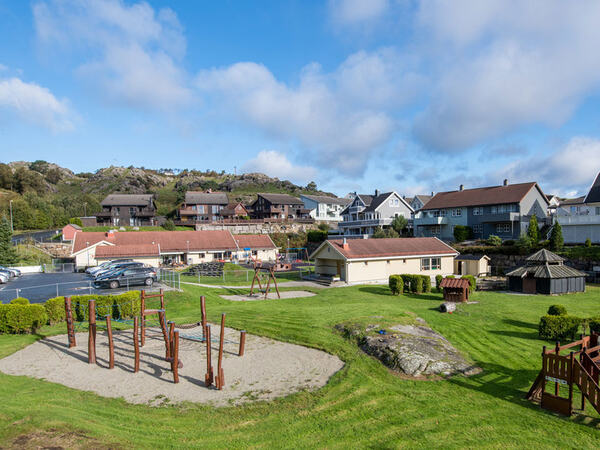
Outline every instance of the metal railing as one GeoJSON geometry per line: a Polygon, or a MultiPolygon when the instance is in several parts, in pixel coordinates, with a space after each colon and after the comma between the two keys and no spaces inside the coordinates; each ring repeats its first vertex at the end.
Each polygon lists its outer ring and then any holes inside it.
{"type": "Polygon", "coordinates": [[[66,273],[75,272],[75,263],[53,263],[51,264],[42,264],[44,273],[66,273]]]}
{"type": "Polygon", "coordinates": [[[175,289],[181,289],[180,272],[175,271],[161,268],[159,268],[157,274],[159,282],[175,289]]]}

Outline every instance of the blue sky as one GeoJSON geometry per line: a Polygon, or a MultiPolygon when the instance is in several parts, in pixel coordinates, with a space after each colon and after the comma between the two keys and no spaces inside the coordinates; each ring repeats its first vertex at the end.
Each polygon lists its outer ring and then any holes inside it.
{"type": "Polygon", "coordinates": [[[243,172],[259,171],[304,185],[314,179],[321,188],[343,195],[350,191],[394,190],[408,194],[499,184],[507,177],[511,182],[538,181],[546,192],[570,196],[585,192],[600,169],[600,55],[595,44],[600,41],[599,1],[519,0],[385,0],[165,2],[48,0],[28,2],[0,0],[0,148],[2,161],[46,159],[82,172],[109,165],[210,169],[243,172]]]}

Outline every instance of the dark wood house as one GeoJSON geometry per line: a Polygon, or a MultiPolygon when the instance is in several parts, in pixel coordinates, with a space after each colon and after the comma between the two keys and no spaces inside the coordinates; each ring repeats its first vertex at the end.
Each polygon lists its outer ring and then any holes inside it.
{"type": "Polygon", "coordinates": [[[259,193],[257,199],[251,206],[252,213],[252,218],[259,219],[287,219],[310,218],[310,210],[306,209],[301,199],[285,194],[259,193]]]}
{"type": "Polygon", "coordinates": [[[456,302],[467,302],[469,297],[469,289],[470,287],[468,279],[456,278],[444,278],[439,286],[443,289],[443,296],[445,301],[456,302]]]}
{"type": "Polygon", "coordinates": [[[509,287],[509,290],[519,292],[530,294],[559,294],[585,291],[585,280],[586,274],[563,264],[565,259],[545,249],[542,249],[527,258],[524,265],[512,271],[507,274],[509,287]]]}
{"type": "Polygon", "coordinates": [[[234,219],[245,218],[249,217],[249,213],[245,207],[240,201],[236,203],[231,203],[226,206],[221,212],[221,216],[225,219],[234,219]]]}
{"type": "Polygon", "coordinates": [[[210,191],[206,192],[188,191],[185,195],[185,200],[178,212],[178,223],[182,225],[194,225],[197,223],[216,222],[221,219],[221,212],[226,208],[229,203],[228,195],[223,192],[214,192],[210,191]]]}
{"type": "Polygon", "coordinates": [[[102,211],[96,214],[96,221],[99,226],[152,226],[157,224],[156,209],[153,194],[109,194],[101,203],[102,211]]]}

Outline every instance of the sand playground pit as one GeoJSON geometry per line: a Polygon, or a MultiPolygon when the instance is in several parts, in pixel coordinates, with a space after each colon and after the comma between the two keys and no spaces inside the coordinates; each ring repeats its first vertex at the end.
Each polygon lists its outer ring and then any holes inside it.
{"type": "MultiPolygon", "coordinates": [[[[265,300],[265,293],[258,292],[251,295],[221,295],[221,297],[227,300],[234,301],[250,301],[265,300]]],[[[310,297],[317,295],[313,292],[305,291],[280,291],[280,299],[288,299],[310,297]]],[[[267,295],[267,299],[271,300],[274,299],[278,299],[277,293],[272,289],[267,295]]]]}
{"type": "MultiPolygon", "coordinates": [[[[11,375],[23,375],[58,383],[76,389],[93,392],[105,397],[124,398],[127,402],[157,406],[187,401],[205,403],[217,406],[235,405],[251,401],[275,399],[304,389],[313,390],[324,386],[332,375],[343,367],[343,362],[337,357],[321,351],[248,334],[246,338],[244,356],[238,356],[240,331],[225,328],[223,362],[225,384],[222,390],[217,390],[214,386],[206,387],[204,381],[207,367],[206,354],[206,343],[184,339],[179,341],[179,358],[184,365],[179,370],[179,383],[175,384],[169,362],[165,361],[165,342],[159,328],[147,328],[145,345],[140,349],[140,371],[134,374],[134,350],[132,330],[114,331],[115,367],[108,370],[109,354],[107,332],[98,330],[97,334],[96,355],[97,365],[88,363],[88,332],[76,334],[77,347],[69,348],[67,335],[52,336],[41,340],[5,358],[0,360],[0,372],[11,375]]],[[[219,325],[213,325],[211,350],[213,365],[216,371],[220,329],[219,325]]],[[[201,327],[187,330],[181,330],[181,334],[201,335],[201,327]]]]}

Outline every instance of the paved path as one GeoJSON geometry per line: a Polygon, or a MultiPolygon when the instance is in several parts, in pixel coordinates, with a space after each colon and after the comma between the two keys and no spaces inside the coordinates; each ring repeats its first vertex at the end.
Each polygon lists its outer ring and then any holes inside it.
{"type": "MultiPolygon", "coordinates": [[[[321,289],[327,288],[330,286],[326,286],[310,281],[288,281],[286,282],[278,282],[278,287],[309,287],[321,289]]],[[[250,289],[252,285],[239,285],[235,286],[231,285],[217,285],[187,282],[182,281],[181,284],[185,284],[203,287],[209,288],[222,289],[250,289]]],[[[257,285],[254,286],[257,287],[257,285]]]]}

